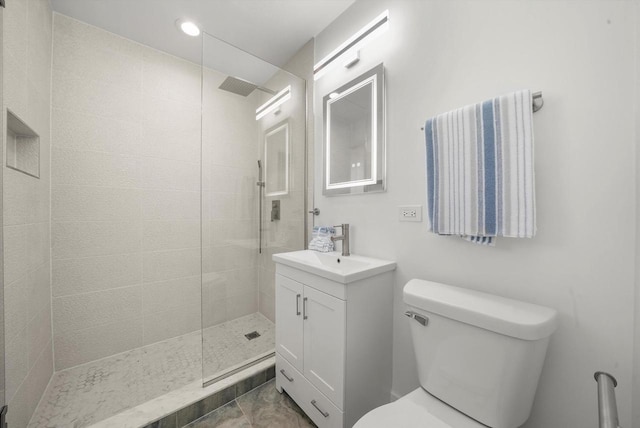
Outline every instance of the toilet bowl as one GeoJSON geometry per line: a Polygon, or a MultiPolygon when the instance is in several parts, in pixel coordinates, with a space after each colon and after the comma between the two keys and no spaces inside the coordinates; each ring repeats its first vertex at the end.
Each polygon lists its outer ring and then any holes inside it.
{"type": "Polygon", "coordinates": [[[529,418],[550,335],[556,330],[556,310],[476,291],[422,280],[413,279],[406,284],[403,291],[416,359],[420,387],[396,401],[372,410],[361,418],[353,427],[361,428],[518,428],[529,418]]]}
{"type": "Polygon", "coordinates": [[[356,423],[353,428],[487,428],[486,426],[466,416],[442,402],[421,388],[418,388],[394,402],[377,408],[369,412],[356,423]]]}

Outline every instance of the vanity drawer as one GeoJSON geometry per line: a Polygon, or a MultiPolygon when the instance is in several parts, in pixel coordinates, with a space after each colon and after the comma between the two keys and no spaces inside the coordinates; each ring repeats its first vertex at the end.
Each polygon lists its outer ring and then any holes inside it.
{"type": "Polygon", "coordinates": [[[285,390],[311,419],[320,428],[343,428],[344,414],[325,396],[319,391],[299,372],[280,355],[276,352],[276,386],[285,390]]]}

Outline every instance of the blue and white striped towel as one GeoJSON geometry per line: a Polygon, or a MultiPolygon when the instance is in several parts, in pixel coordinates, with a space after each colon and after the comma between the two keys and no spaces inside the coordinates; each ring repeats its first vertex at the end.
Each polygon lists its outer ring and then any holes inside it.
{"type": "Polygon", "coordinates": [[[428,216],[430,221],[429,230],[439,235],[457,235],[477,244],[493,245],[495,236],[516,237],[534,237],[536,230],[532,105],[532,96],[530,90],[523,90],[448,112],[427,120],[425,126],[428,216]]]}

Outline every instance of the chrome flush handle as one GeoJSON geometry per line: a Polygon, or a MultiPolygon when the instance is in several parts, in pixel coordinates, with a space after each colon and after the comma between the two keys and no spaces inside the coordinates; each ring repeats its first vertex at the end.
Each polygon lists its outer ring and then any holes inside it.
{"type": "Polygon", "coordinates": [[[411,311],[405,311],[404,315],[415,320],[421,324],[421,325],[425,326],[427,325],[429,321],[428,317],[426,317],[415,312],[411,311]]]}

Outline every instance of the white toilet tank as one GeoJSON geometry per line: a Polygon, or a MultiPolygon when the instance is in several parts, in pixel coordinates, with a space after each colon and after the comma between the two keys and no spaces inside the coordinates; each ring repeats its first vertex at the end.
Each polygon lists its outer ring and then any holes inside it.
{"type": "Polygon", "coordinates": [[[407,315],[415,317],[410,322],[420,382],[424,389],[452,407],[472,418],[492,428],[515,428],[520,426],[529,418],[550,335],[556,330],[556,310],[480,292],[417,279],[413,279],[404,286],[404,301],[408,307],[407,315]],[[423,326],[421,317],[425,317],[429,320],[423,326]]]}

